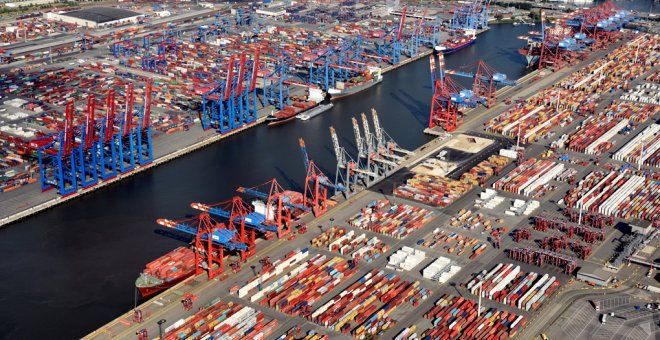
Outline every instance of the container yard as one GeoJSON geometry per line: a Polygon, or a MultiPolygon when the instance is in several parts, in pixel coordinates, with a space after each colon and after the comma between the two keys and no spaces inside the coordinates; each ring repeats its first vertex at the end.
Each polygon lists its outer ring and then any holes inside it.
{"type": "Polygon", "coordinates": [[[450,295],[443,295],[430,310],[424,314],[424,318],[431,320],[432,326],[421,332],[421,337],[440,338],[453,338],[460,337],[469,339],[504,338],[514,337],[527,321],[523,316],[493,308],[480,307],[476,301],[450,295]]]}
{"type": "Polygon", "coordinates": [[[455,232],[447,232],[438,228],[436,228],[431,235],[418,241],[417,244],[428,248],[440,248],[448,254],[453,254],[458,257],[463,256],[469,256],[470,259],[475,259],[482,254],[487,247],[487,244],[478,239],[455,232]]]}
{"type": "Polygon", "coordinates": [[[532,272],[528,273],[522,272],[520,266],[515,266],[512,264],[504,264],[500,263],[494,268],[489,271],[484,271],[475,276],[473,280],[469,281],[465,286],[472,294],[496,301],[503,304],[525,310],[537,310],[547,297],[548,299],[560,284],[555,276],[550,277],[548,274],[542,275],[532,272]]]}
{"type": "Polygon", "coordinates": [[[361,212],[348,219],[348,223],[354,227],[382,234],[395,238],[405,238],[415,230],[420,228],[433,219],[434,213],[425,209],[410,205],[402,204],[392,204],[388,199],[383,199],[378,201],[374,201],[361,210],[361,212]]]}
{"type": "Polygon", "coordinates": [[[502,190],[534,198],[538,198],[542,197],[547,193],[554,190],[554,186],[549,184],[551,180],[561,175],[564,171],[565,165],[561,163],[556,163],[551,161],[537,160],[534,158],[530,158],[500,179],[493,184],[494,189],[502,190]]]}
{"type": "MultiPolygon", "coordinates": [[[[38,320],[73,312],[81,323],[97,322],[86,336],[55,335],[88,339],[508,339],[547,339],[547,334],[570,334],[568,313],[592,314],[603,325],[638,325],[636,317],[650,322],[628,333],[593,326],[593,337],[651,339],[660,329],[655,299],[660,203],[660,104],[657,97],[660,37],[638,28],[656,23],[643,13],[624,10],[607,1],[588,7],[550,3],[506,4],[472,0],[403,3],[378,1],[213,3],[87,4],[4,21],[0,26],[0,183],[0,223],[6,224],[67,201],[77,209],[53,208],[47,223],[31,217],[25,223],[53,225],[50,237],[64,223],[75,241],[84,236],[90,243],[74,262],[55,246],[40,272],[65,277],[84,271],[80,291],[54,284],[59,293],[50,301],[38,291],[21,299],[27,306],[19,309],[12,300],[33,287],[25,284],[7,291],[9,338],[38,331],[14,325],[28,307],[38,320]],[[581,304],[585,298],[614,294],[634,297],[620,308],[594,301],[595,312],[581,304]],[[108,191],[133,204],[96,201],[108,191]],[[86,200],[104,207],[104,215],[82,207],[86,200]],[[160,167],[156,166],[215,142],[219,143],[160,167]],[[116,281],[130,272],[132,292],[116,281]],[[108,311],[102,326],[91,306],[108,311]],[[87,295],[91,278],[103,288],[87,295]],[[94,260],[108,257],[126,267],[118,271],[113,262],[94,260]],[[138,226],[128,238],[122,226],[138,226]],[[34,300],[52,302],[35,310],[34,300]],[[177,221],[162,217],[160,213],[184,217],[177,221]],[[431,75],[431,86],[416,83],[431,75]],[[194,173],[179,167],[194,163],[194,173]],[[58,300],[70,290],[73,300],[58,300]],[[75,224],[86,222],[85,235],[75,224]],[[108,13],[107,20],[89,13],[108,13]],[[147,189],[167,186],[168,192],[147,189]],[[70,264],[64,272],[57,262],[70,264]]],[[[8,250],[25,239],[35,239],[34,228],[32,234],[6,241],[8,250]]],[[[571,338],[590,338],[581,332],[571,338]]]]}

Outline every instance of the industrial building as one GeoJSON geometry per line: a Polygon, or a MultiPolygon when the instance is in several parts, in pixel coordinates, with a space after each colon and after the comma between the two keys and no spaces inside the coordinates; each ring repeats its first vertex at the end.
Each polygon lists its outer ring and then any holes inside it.
{"type": "Polygon", "coordinates": [[[47,13],[47,19],[54,20],[79,25],[85,27],[97,28],[98,27],[106,27],[137,22],[141,14],[130,10],[107,7],[94,7],[63,13],[47,13]]]}

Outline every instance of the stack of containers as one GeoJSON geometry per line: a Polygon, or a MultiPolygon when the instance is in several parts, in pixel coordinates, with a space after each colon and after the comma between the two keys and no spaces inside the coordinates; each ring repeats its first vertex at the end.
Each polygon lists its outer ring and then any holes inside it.
{"type": "Polygon", "coordinates": [[[303,337],[297,337],[298,330],[297,331],[296,327],[290,329],[276,340],[289,340],[293,339],[302,340],[327,340],[329,339],[327,335],[321,334],[316,331],[312,330],[307,331],[303,337]]]}
{"type": "Polygon", "coordinates": [[[409,271],[421,263],[426,257],[426,253],[423,251],[405,246],[390,256],[387,267],[394,270],[401,271],[405,270],[409,271]]]}
{"type": "Polygon", "coordinates": [[[655,154],[660,148],[660,134],[657,133],[660,131],[660,124],[652,124],[643,130],[614,154],[612,159],[636,164],[641,163],[653,166],[657,166],[657,161],[658,159],[655,154]]]}
{"type": "MultiPolygon", "coordinates": [[[[456,241],[457,244],[455,246],[459,248],[457,251],[457,255],[461,255],[464,250],[471,247],[479,241],[477,239],[454,232],[447,234],[442,230],[440,228],[436,228],[432,233],[430,238],[421,240],[417,243],[425,247],[430,248],[435,248],[449,243],[452,241],[456,241]]],[[[448,253],[452,253],[455,249],[452,247],[448,249],[448,253]]]]}
{"type": "Polygon", "coordinates": [[[248,282],[238,289],[238,296],[241,298],[245,297],[255,289],[268,281],[272,278],[283,273],[287,269],[307,258],[309,254],[309,250],[306,248],[302,250],[298,249],[286,255],[285,258],[278,260],[272,263],[272,268],[266,271],[262,271],[259,275],[252,278],[248,282]]]}
{"type": "Polygon", "coordinates": [[[597,212],[604,215],[620,217],[625,219],[636,218],[652,221],[660,211],[660,183],[654,180],[650,180],[641,176],[631,175],[626,171],[621,172],[617,171],[606,172],[598,171],[590,173],[584,180],[579,182],[577,187],[571,190],[564,199],[565,204],[572,208],[580,208],[590,212],[597,212]]]}
{"type": "MultiPolygon", "coordinates": [[[[328,251],[337,252],[343,255],[351,255],[351,258],[363,260],[369,263],[378,258],[382,254],[389,250],[389,246],[382,241],[375,237],[368,239],[365,233],[355,237],[356,233],[352,230],[328,244],[328,251]]],[[[315,243],[313,239],[312,243],[320,244],[319,240],[315,243]]]]}
{"type": "Polygon", "coordinates": [[[530,196],[535,195],[547,185],[550,180],[560,174],[564,169],[564,164],[554,162],[546,160],[537,160],[534,158],[530,158],[505,176],[494,183],[493,186],[496,189],[512,192],[518,194],[530,196]]]}
{"type": "Polygon", "coordinates": [[[489,231],[492,227],[492,221],[486,218],[483,214],[479,213],[474,214],[471,210],[461,209],[457,214],[450,219],[450,225],[453,227],[463,228],[469,230],[474,230],[478,228],[483,227],[483,231],[489,231]]]}
{"type": "Polygon", "coordinates": [[[371,203],[359,213],[350,218],[348,222],[351,226],[383,234],[400,239],[404,238],[430,221],[434,216],[433,212],[417,207],[404,204],[390,205],[389,200],[384,199],[371,203]],[[389,209],[385,210],[388,205],[389,209]]]}
{"type": "Polygon", "coordinates": [[[423,332],[421,336],[436,339],[504,339],[515,336],[518,330],[524,326],[527,320],[524,317],[504,311],[499,311],[493,308],[487,309],[483,307],[478,317],[478,303],[473,300],[466,299],[445,294],[437,301],[435,306],[424,315],[424,317],[431,320],[433,327],[423,332]]]}
{"type": "Polygon", "coordinates": [[[397,196],[411,199],[436,206],[445,207],[449,205],[472,189],[473,187],[466,183],[439,176],[417,174],[412,178],[407,180],[405,184],[398,187],[394,190],[394,194],[397,196]]]}
{"type": "Polygon", "coordinates": [[[277,320],[272,320],[266,323],[264,313],[256,310],[250,307],[246,307],[230,302],[226,303],[218,299],[216,299],[193,315],[185,319],[180,319],[174,323],[165,330],[165,339],[170,340],[189,338],[208,338],[227,339],[264,338],[271,334],[277,327],[277,320]]]}
{"type": "Polygon", "coordinates": [[[485,182],[491,177],[495,174],[499,174],[500,171],[510,162],[509,158],[497,155],[491,155],[488,159],[481,162],[467,172],[463,173],[461,176],[461,181],[465,182],[473,186],[478,186],[485,182]]]}
{"type": "Polygon", "coordinates": [[[338,332],[346,333],[350,331],[355,338],[362,338],[366,336],[380,334],[395,325],[396,321],[390,317],[398,307],[407,302],[415,306],[422,300],[427,298],[432,292],[419,286],[419,282],[402,281],[396,274],[387,274],[383,271],[374,269],[311,314],[310,319],[317,324],[331,328],[338,332]]]}
{"type": "Polygon", "coordinates": [[[323,248],[329,245],[333,241],[347,234],[346,228],[338,226],[333,226],[332,228],[328,229],[318,236],[311,240],[311,244],[316,247],[323,248]]]}
{"type": "Polygon", "coordinates": [[[560,284],[556,277],[546,274],[542,276],[534,272],[528,273],[521,273],[520,267],[509,264],[504,265],[500,263],[489,272],[484,271],[478,274],[475,278],[468,282],[466,286],[472,294],[477,295],[481,292],[482,296],[489,299],[524,310],[534,310],[538,309],[545,299],[550,296],[560,284]]]}
{"type": "Polygon", "coordinates": [[[441,256],[423,269],[423,277],[441,283],[445,283],[463,268],[457,265],[452,265],[450,259],[441,256]]]}
{"type": "Polygon", "coordinates": [[[415,323],[412,326],[404,328],[394,339],[395,340],[418,340],[419,338],[417,334],[415,333],[416,327],[415,323]]]}
{"type": "Polygon", "coordinates": [[[289,315],[298,315],[302,313],[305,306],[311,305],[342,282],[348,279],[357,270],[344,259],[337,257],[328,260],[325,255],[319,254],[300,266],[292,270],[279,279],[258,291],[249,299],[254,302],[260,300],[260,304],[269,306],[289,315]]]}

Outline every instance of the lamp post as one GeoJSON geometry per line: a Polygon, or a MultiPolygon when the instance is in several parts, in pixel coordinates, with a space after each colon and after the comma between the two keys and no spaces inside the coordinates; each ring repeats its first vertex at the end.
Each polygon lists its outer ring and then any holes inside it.
{"type": "Polygon", "coordinates": [[[335,219],[333,218],[331,218],[329,219],[330,223],[330,227],[331,229],[333,228],[333,224],[335,219]]]}
{"type": "Polygon", "coordinates": [[[156,323],[158,324],[159,332],[159,339],[161,340],[165,339],[163,337],[163,330],[162,326],[166,321],[165,319],[161,319],[156,323]]]}

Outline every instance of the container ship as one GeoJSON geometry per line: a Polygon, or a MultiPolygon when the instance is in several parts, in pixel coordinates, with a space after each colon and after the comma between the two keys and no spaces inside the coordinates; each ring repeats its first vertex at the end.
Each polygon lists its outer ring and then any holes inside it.
{"type": "Polygon", "coordinates": [[[180,247],[147,264],[146,267],[136,280],[136,287],[145,299],[171,287],[191,276],[195,273],[195,255],[193,251],[185,247],[180,247]]]}
{"type": "Polygon", "coordinates": [[[292,97],[294,104],[286,107],[278,112],[271,113],[266,119],[268,122],[268,126],[274,126],[293,120],[298,115],[302,113],[318,115],[330,108],[325,105],[319,105],[319,103],[325,100],[325,94],[319,89],[313,88],[309,88],[307,98],[303,97],[292,97]]]}
{"type": "Polygon", "coordinates": [[[312,118],[317,116],[330,109],[334,106],[331,102],[326,104],[320,104],[317,106],[305,112],[298,115],[297,118],[304,121],[312,118]]]}
{"type": "Polygon", "coordinates": [[[518,39],[527,41],[527,45],[524,47],[519,49],[518,52],[526,58],[527,64],[528,67],[532,67],[538,63],[540,59],[541,50],[542,46],[542,40],[540,32],[529,32],[530,36],[519,36],[518,39]]]}
{"type": "Polygon", "coordinates": [[[457,38],[447,40],[443,44],[435,46],[435,50],[444,54],[448,54],[459,50],[463,48],[471,45],[475,43],[476,39],[477,39],[475,35],[465,34],[457,38]]]}
{"type": "Polygon", "coordinates": [[[268,122],[268,126],[272,126],[281,124],[291,120],[295,118],[298,114],[316,107],[318,106],[318,103],[311,101],[305,102],[295,102],[293,105],[284,107],[285,108],[277,112],[271,113],[266,119],[268,122]]]}
{"type": "Polygon", "coordinates": [[[380,83],[383,79],[380,68],[369,67],[369,70],[363,75],[354,78],[349,82],[336,82],[336,87],[328,90],[328,93],[333,101],[358,93],[380,83]]]}

